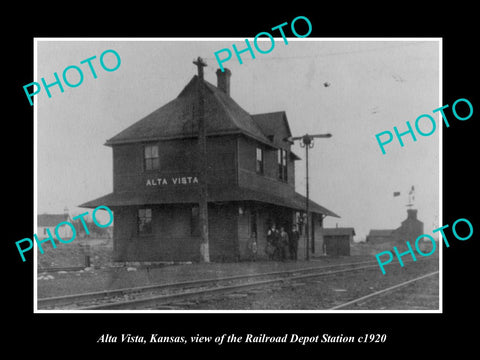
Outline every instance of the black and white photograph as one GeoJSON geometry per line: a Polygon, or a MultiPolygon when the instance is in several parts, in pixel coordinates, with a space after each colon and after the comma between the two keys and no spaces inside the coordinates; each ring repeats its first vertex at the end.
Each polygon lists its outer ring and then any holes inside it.
{"type": "Polygon", "coordinates": [[[321,3],[267,6],[223,3],[180,4],[180,9],[161,3],[111,4],[54,7],[52,3],[26,6],[20,11],[8,11],[12,21],[4,21],[5,117],[2,166],[5,197],[4,273],[5,351],[39,357],[150,357],[235,356],[301,358],[389,356],[401,352],[412,357],[444,355],[448,349],[468,354],[476,344],[475,324],[478,240],[477,178],[476,174],[478,110],[475,12],[465,4],[422,8],[406,3],[377,7],[372,4],[340,4],[334,11],[321,3]]]}
{"type": "Polygon", "coordinates": [[[37,78],[42,77],[43,90],[35,95],[37,142],[37,216],[36,283],[38,311],[295,311],[440,311],[441,237],[432,230],[440,228],[440,146],[438,125],[441,86],[442,42],[440,38],[386,39],[264,38],[249,39],[39,39],[36,43],[37,78]]]}

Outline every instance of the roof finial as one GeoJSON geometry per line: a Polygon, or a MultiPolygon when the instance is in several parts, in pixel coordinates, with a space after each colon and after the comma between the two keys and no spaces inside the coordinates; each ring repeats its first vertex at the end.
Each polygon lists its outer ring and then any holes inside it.
{"type": "Polygon", "coordinates": [[[198,75],[201,80],[203,80],[203,67],[208,66],[200,56],[196,59],[198,60],[194,60],[193,63],[194,64],[197,66],[198,70],[198,75]]]}

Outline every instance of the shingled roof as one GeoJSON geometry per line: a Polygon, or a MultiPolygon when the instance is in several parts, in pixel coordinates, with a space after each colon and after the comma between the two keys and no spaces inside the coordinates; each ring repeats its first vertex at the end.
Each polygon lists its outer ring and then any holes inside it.
{"type": "MultiPolygon", "coordinates": [[[[269,135],[273,135],[277,133],[279,127],[284,127],[285,131],[288,136],[292,136],[289,125],[287,120],[285,111],[279,111],[277,112],[273,112],[257,114],[253,114],[252,117],[262,130],[264,134],[269,135]]],[[[280,141],[283,139],[275,139],[280,141]]]]}
{"type": "MultiPolygon", "coordinates": [[[[105,145],[109,146],[126,143],[144,141],[162,140],[189,137],[196,137],[198,133],[198,128],[194,113],[197,106],[197,84],[199,79],[196,74],[175,99],[161,107],[108,140],[105,145]]],[[[204,80],[205,88],[204,95],[205,103],[205,117],[209,119],[206,123],[207,135],[216,135],[242,133],[272,147],[272,142],[265,135],[260,127],[254,120],[250,114],[243,109],[229,96],[212,84],[204,80]]]]}
{"type": "MultiPolygon", "coordinates": [[[[110,207],[140,205],[160,204],[191,203],[199,202],[199,192],[193,192],[189,189],[161,189],[154,192],[133,192],[111,193],[80,205],[79,207],[94,208],[100,205],[106,205],[110,207]]],[[[258,201],[286,207],[301,211],[304,209],[306,199],[303,195],[296,193],[291,197],[281,197],[243,187],[227,186],[216,186],[208,190],[208,202],[215,202],[240,201],[258,201]]],[[[309,200],[309,207],[311,212],[339,218],[340,216],[313,201],[309,200]]]]}

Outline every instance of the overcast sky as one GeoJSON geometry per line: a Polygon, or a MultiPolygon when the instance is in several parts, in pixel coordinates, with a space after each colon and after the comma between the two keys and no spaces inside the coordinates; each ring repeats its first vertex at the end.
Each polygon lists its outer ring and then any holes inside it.
{"type": "MultiPolygon", "coordinates": [[[[328,39],[290,39],[287,46],[280,37],[269,54],[257,54],[253,60],[247,52],[243,54],[244,63],[240,65],[235,56],[223,65],[231,70],[231,97],[250,114],[285,110],[294,136],[318,133],[333,133],[331,139],[317,139],[310,153],[310,198],[340,215],[341,219],[326,217],[325,226],[354,227],[357,234],[356,240],[363,240],[370,229],[395,229],[405,219],[408,190],[415,185],[416,208],[428,234],[439,225],[439,129],[430,137],[417,136],[417,142],[405,135],[405,147],[400,147],[397,140],[386,146],[386,155],[382,155],[374,134],[397,127],[406,131],[406,120],[413,125],[420,114],[430,114],[441,105],[439,98],[439,44],[437,40],[419,41],[364,41],[343,41],[328,39]],[[401,197],[392,197],[395,191],[401,191],[401,197]]],[[[52,98],[48,98],[44,91],[35,97],[37,112],[37,196],[38,212],[62,213],[65,206],[74,214],[92,210],[77,208],[79,204],[112,192],[112,149],[103,145],[106,140],[176,97],[197,71],[191,60],[201,55],[206,61],[205,80],[215,85],[217,64],[213,52],[236,43],[239,50],[244,48],[243,39],[216,41],[159,41],[54,41],[42,39],[37,42],[37,82],[44,76],[47,83],[53,82],[53,72],[61,74],[68,65],[79,65],[84,71],[84,82],[76,88],[65,87],[64,94],[56,87],[51,88],[52,98]],[[103,71],[98,62],[101,53],[108,49],[114,49],[121,56],[121,66],[114,72],[103,71]],[[92,78],[87,65],[79,62],[96,55],[94,63],[98,79],[92,78]]],[[[296,162],[296,190],[305,195],[305,152],[297,143],[292,150],[303,159],[296,162]]],[[[426,133],[430,128],[426,122],[421,127],[426,133]]],[[[104,58],[114,64],[113,56],[104,58]]],[[[73,70],[70,81],[76,82],[73,70]]]]}

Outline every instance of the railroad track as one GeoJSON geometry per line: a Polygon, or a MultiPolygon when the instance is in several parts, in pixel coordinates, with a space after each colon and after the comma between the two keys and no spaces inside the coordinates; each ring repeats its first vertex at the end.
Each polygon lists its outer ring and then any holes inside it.
{"type": "Polygon", "coordinates": [[[54,267],[42,268],[38,268],[37,273],[39,274],[43,273],[56,272],[62,271],[66,272],[70,272],[83,270],[88,267],[84,266],[73,266],[71,267],[54,267]]]}
{"type": "Polygon", "coordinates": [[[278,284],[287,281],[292,281],[339,274],[363,270],[378,269],[378,263],[374,261],[333,265],[264,273],[197,280],[146,286],[123,289],[112,290],[38,299],[37,306],[39,310],[58,309],[99,310],[170,309],[177,303],[181,303],[189,300],[215,296],[241,291],[246,291],[278,284]]]}
{"type": "Polygon", "coordinates": [[[372,293],[358,298],[330,308],[329,310],[336,310],[343,309],[352,305],[359,303],[364,303],[372,300],[384,295],[395,291],[399,289],[417,282],[435,275],[439,275],[439,271],[435,271],[430,273],[429,273],[413,279],[408,280],[399,284],[377,291],[372,293]]]}

